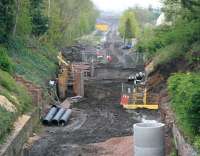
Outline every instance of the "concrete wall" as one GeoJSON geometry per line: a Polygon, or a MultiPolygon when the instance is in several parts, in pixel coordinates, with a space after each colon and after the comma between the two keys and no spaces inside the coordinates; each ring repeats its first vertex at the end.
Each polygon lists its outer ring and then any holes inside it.
{"type": "Polygon", "coordinates": [[[32,98],[33,104],[33,109],[31,113],[25,114],[18,117],[17,121],[15,121],[12,132],[11,133],[6,140],[6,142],[2,145],[0,147],[0,156],[23,156],[23,147],[26,142],[31,134],[33,133],[34,127],[38,124],[40,116],[40,111],[42,108],[43,107],[42,102],[43,97],[42,93],[42,89],[31,82],[26,80],[21,76],[17,76],[16,74],[15,80],[20,84],[24,85],[27,89],[32,98]]]}
{"type": "Polygon", "coordinates": [[[174,138],[176,147],[178,151],[178,154],[181,156],[197,156],[197,153],[190,144],[188,144],[183,136],[176,125],[174,124],[173,123],[172,131],[174,138]]]}
{"type": "Polygon", "coordinates": [[[0,156],[23,156],[23,147],[25,143],[29,137],[33,132],[34,128],[38,123],[39,119],[39,109],[35,109],[31,114],[21,116],[15,123],[14,129],[7,139],[7,142],[1,146],[0,151],[0,156]]]}

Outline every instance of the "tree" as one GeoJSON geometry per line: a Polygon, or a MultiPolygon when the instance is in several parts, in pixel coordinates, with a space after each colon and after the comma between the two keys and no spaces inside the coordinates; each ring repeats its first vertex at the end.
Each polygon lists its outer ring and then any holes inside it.
{"type": "Polygon", "coordinates": [[[48,27],[48,17],[44,16],[43,12],[44,6],[43,0],[30,0],[31,2],[31,8],[32,24],[32,34],[36,36],[40,36],[44,34],[46,31],[47,33],[48,27]]]}
{"type": "Polygon", "coordinates": [[[9,36],[11,33],[13,28],[14,22],[14,0],[1,0],[0,3],[0,43],[3,43],[7,41],[9,36]]]}
{"type": "Polygon", "coordinates": [[[138,22],[143,29],[144,27],[147,23],[151,24],[155,24],[157,19],[158,18],[160,14],[160,10],[158,9],[153,9],[153,8],[151,9],[147,8],[135,7],[130,9],[135,13],[135,16],[138,22]]]}
{"type": "Polygon", "coordinates": [[[90,0],[57,0],[55,1],[51,1],[51,7],[50,20],[48,34],[47,36],[48,40],[58,47],[63,46],[70,45],[77,38],[89,32],[94,29],[94,27],[98,14],[93,4],[90,0]]]}
{"type": "Polygon", "coordinates": [[[134,37],[134,33],[132,27],[130,18],[127,18],[126,20],[125,27],[125,31],[124,38],[129,39],[133,38],[134,37]]]}
{"type": "Polygon", "coordinates": [[[16,35],[21,37],[23,36],[27,36],[30,34],[31,28],[31,19],[29,11],[30,9],[30,1],[28,0],[1,0],[0,3],[0,43],[4,43],[9,41],[9,39],[17,37],[16,36],[16,35]]]}
{"type": "MultiPolygon", "coordinates": [[[[13,37],[17,36],[21,38],[25,38],[29,37],[30,33],[31,35],[32,26],[30,10],[30,0],[17,0],[15,1],[19,1],[19,5],[18,9],[15,10],[15,19],[18,19],[14,21],[16,22],[16,31],[15,34],[13,30],[13,37]]],[[[16,6],[15,8],[17,8],[16,6]]],[[[13,29],[14,31],[14,28],[13,29]]]]}
{"type": "Polygon", "coordinates": [[[137,37],[139,33],[139,28],[138,23],[135,16],[134,12],[130,9],[126,10],[123,14],[120,19],[119,31],[122,38],[123,36],[125,42],[126,39],[129,39],[137,37]]]}
{"type": "Polygon", "coordinates": [[[185,18],[190,19],[188,20],[200,18],[200,1],[198,0],[164,0],[164,6],[163,11],[164,11],[166,16],[168,19],[169,20],[173,22],[176,22],[177,18],[185,18]]]}

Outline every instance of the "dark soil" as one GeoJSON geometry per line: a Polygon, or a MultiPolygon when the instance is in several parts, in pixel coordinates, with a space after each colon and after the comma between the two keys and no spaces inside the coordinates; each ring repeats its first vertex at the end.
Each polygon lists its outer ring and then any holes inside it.
{"type": "MultiPolygon", "coordinates": [[[[138,118],[141,114],[148,118],[155,119],[159,118],[159,114],[154,111],[128,111],[128,112],[121,108],[119,104],[121,91],[121,82],[126,80],[129,74],[136,72],[132,69],[128,70],[123,70],[117,66],[119,62],[123,64],[123,62],[128,63],[124,60],[128,59],[127,54],[122,56],[124,58],[120,58],[122,52],[117,54],[112,65],[111,63],[112,68],[99,67],[96,71],[96,78],[87,81],[85,87],[85,98],[80,102],[72,105],[73,112],[69,122],[66,127],[44,127],[44,131],[39,135],[40,139],[35,142],[30,148],[27,153],[27,155],[32,156],[98,156],[98,153],[103,149],[95,147],[90,144],[105,141],[113,137],[122,136],[128,136],[132,135],[132,128],[133,124],[139,121],[138,118]]],[[[115,48],[111,49],[113,57],[116,54],[116,47],[112,46],[115,48]]],[[[117,51],[121,51],[118,48],[117,51]]]]}

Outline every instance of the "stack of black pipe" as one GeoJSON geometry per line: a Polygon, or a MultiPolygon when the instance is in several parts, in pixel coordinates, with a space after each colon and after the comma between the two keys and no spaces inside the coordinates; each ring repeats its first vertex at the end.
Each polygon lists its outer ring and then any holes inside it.
{"type": "Polygon", "coordinates": [[[44,125],[49,125],[64,126],[66,125],[71,115],[72,111],[71,109],[67,109],[67,110],[61,107],[55,106],[56,105],[52,106],[46,115],[43,119],[43,121],[42,121],[44,125]]]}

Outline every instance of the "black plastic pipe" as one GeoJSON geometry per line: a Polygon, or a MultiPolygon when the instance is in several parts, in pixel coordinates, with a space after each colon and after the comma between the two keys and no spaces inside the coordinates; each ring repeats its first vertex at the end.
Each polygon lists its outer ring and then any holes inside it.
{"type": "Polygon", "coordinates": [[[59,121],[59,125],[64,126],[66,125],[71,115],[72,111],[71,109],[68,109],[62,116],[59,121]]]}
{"type": "Polygon", "coordinates": [[[65,112],[65,109],[64,108],[60,108],[53,118],[52,120],[52,124],[57,125],[59,124],[59,121],[61,117],[62,117],[65,112]]]}

